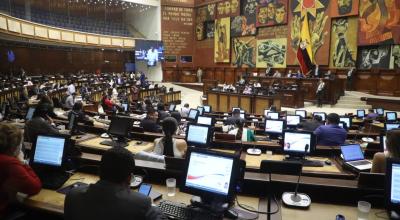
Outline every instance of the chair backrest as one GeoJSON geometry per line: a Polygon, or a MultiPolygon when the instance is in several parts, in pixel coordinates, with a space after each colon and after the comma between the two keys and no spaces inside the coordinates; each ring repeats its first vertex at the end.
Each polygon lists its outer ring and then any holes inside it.
{"type": "Polygon", "coordinates": [[[384,189],[385,187],[385,174],[379,173],[360,172],[358,180],[358,187],[361,188],[384,189]]]}
{"type": "Polygon", "coordinates": [[[301,162],[291,161],[281,161],[263,160],[262,162],[261,160],[260,170],[262,173],[273,174],[279,174],[294,175],[298,175],[301,173],[302,169],[302,164],[301,162]]]}

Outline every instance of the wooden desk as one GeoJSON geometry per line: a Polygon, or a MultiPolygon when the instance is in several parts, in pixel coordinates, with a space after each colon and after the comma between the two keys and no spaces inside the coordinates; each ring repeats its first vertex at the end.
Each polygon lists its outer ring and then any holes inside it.
{"type": "MultiPolygon", "coordinates": [[[[335,216],[340,213],[346,217],[346,220],[357,220],[357,209],[356,205],[350,206],[317,203],[313,202],[309,210],[302,210],[286,208],[285,206],[281,206],[281,211],[272,219],[281,219],[285,220],[288,219],[305,220],[314,219],[335,219],[335,216]]],[[[42,189],[39,194],[29,197],[23,198],[23,203],[26,207],[49,212],[54,214],[63,215],[64,211],[64,204],[65,196],[52,190],[42,189]]],[[[163,194],[163,199],[189,204],[189,202],[192,196],[188,194],[179,192],[178,188],[175,197],[168,197],[166,187],[162,185],[153,184],[153,189],[163,194]]],[[[64,185],[65,187],[78,181],[90,184],[90,183],[94,183],[98,180],[98,176],[81,173],[75,173],[64,185]]],[[[240,203],[257,209],[262,205],[259,198],[239,195],[238,200],[240,203]]],[[[376,209],[374,208],[370,211],[369,218],[371,220],[379,219],[376,215],[378,213],[387,218],[387,216],[382,209],[376,209]]],[[[267,216],[259,216],[259,219],[265,220],[267,216]]]]}
{"type": "MultiPolygon", "coordinates": [[[[78,146],[92,150],[105,151],[113,147],[110,146],[106,146],[99,143],[105,140],[110,140],[99,137],[91,139],[90,139],[79,143],[78,146]]],[[[138,145],[135,143],[138,142],[134,140],[129,142],[127,147],[126,148],[134,154],[135,154],[141,151],[146,151],[148,152],[154,149],[154,143],[152,142],[143,142],[142,144],[138,145]]]]}
{"type": "Polygon", "coordinates": [[[272,105],[276,106],[278,112],[281,108],[281,96],[279,95],[272,96],[256,95],[252,95],[237,93],[232,93],[216,91],[208,91],[207,95],[207,99],[208,105],[212,106],[213,111],[230,112],[233,107],[240,107],[248,113],[252,113],[261,115],[264,113],[264,109],[268,108],[272,105]]]}

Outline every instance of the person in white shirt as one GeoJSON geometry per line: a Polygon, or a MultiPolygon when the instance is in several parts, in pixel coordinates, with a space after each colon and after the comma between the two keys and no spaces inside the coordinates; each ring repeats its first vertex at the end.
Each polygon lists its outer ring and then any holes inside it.
{"type": "Polygon", "coordinates": [[[148,51],[147,53],[147,57],[148,63],[147,61],[148,66],[156,66],[158,59],[158,50],[153,48],[152,46],[148,51]]]}
{"type": "Polygon", "coordinates": [[[254,83],[254,87],[257,88],[261,88],[261,86],[260,81],[259,83],[258,81],[254,83]]]}
{"type": "Polygon", "coordinates": [[[324,94],[325,84],[322,78],[320,78],[320,81],[319,81],[316,93],[317,97],[317,105],[318,107],[322,107],[322,99],[324,94]]]}
{"type": "Polygon", "coordinates": [[[71,93],[73,94],[70,94],[67,98],[65,102],[65,108],[70,110],[71,109],[72,109],[75,103],[75,101],[76,93],[71,93]]]}
{"type": "Polygon", "coordinates": [[[190,104],[186,103],[185,102],[184,107],[181,108],[181,117],[185,117],[184,118],[188,117],[189,112],[190,110],[189,105],[190,104]]]}
{"type": "Polygon", "coordinates": [[[112,90],[112,99],[116,100],[118,96],[118,92],[115,83],[112,90]]]}
{"type": "Polygon", "coordinates": [[[273,76],[273,77],[278,78],[280,78],[282,76],[280,72],[277,70],[276,70],[273,76]]]}
{"type": "Polygon", "coordinates": [[[71,95],[74,93],[76,93],[76,89],[74,84],[73,81],[71,81],[68,86],[68,94],[71,95]]]}

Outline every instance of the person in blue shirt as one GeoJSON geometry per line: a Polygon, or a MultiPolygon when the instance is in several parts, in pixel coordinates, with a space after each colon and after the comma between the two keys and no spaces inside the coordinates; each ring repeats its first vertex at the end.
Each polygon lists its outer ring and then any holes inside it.
{"type": "Polygon", "coordinates": [[[374,120],[379,116],[377,113],[375,113],[373,109],[369,109],[368,112],[367,117],[366,115],[365,119],[374,120]]]}
{"type": "Polygon", "coordinates": [[[338,146],[344,144],[347,136],[347,131],[343,128],[338,125],[340,121],[340,118],[338,114],[334,113],[330,113],[327,117],[327,125],[323,125],[318,127],[314,132],[316,136],[317,140],[317,145],[328,146],[338,146]]]}

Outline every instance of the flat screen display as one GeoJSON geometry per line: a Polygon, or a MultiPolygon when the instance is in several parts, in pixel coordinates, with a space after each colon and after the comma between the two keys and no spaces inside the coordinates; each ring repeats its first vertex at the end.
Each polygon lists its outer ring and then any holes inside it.
{"type": "Polygon", "coordinates": [[[37,164],[41,164],[55,166],[59,167],[62,165],[62,161],[64,152],[65,138],[44,136],[39,135],[37,138],[34,156],[33,162],[37,164]]]}
{"type": "Polygon", "coordinates": [[[391,185],[390,198],[391,202],[395,204],[400,205],[400,164],[396,163],[394,163],[393,162],[392,167],[391,185]]]}
{"type": "Polygon", "coordinates": [[[286,117],[287,125],[291,126],[295,126],[299,124],[300,122],[300,117],[302,116],[294,115],[287,115],[286,117]]]}
{"type": "Polygon", "coordinates": [[[265,132],[269,133],[273,133],[280,134],[283,132],[284,126],[284,121],[278,120],[271,120],[267,119],[265,122],[265,132]]]}
{"type": "Polygon", "coordinates": [[[187,142],[189,142],[193,144],[199,144],[203,145],[207,144],[209,132],[209,127],[204,126],[190,125],[188,127],[187,138],[187,142]]]}
{"type": "Polygon", "coordinates": [[[287,152],[301,152],[310,153],[311,147],[311,142],[312,134],[310,133],[305,133],[287,132],[287,130],[284,134],[284,151],[287,152]],[[308,146],[307,152],[305,152],[306,146],[307,144],[308,146]]]}
{"type": "Polygon", "coordinates": [[[296,110],[295,113],[295,115],[298,115],[302,117],[302,118],[306,118],[306,111],[304,110],[296,110]]]}
{"type": "Polygon", "coordinates": [[[144,61],[146,62],[148,66],[155,66],[164,59],[164,46],[162,41],[142,40],[135,40],[135,58],[136,62],[140,61],[144,61]]]}
{"type": "Polygon", "coordinates": [[[210,127],[212,124],[212,118],[210,117],[199,116],[197,120],[197,124],[209,125],[210,127]]]}
{"type": "Polygon", "coordinates": [[[346,162],[349,161],[363,160],[364,158],[363,152],[362,151],[360,145],[356,144],[352,144],[354,145],[347,145],[341,146],[341,150],[343,157],[343,158],[346,162]]]}
{"type": "Polygon", "coordinates": [[[228,195],[230,186],[230,182],[233,169],[234,162],[232,158],[226,158],[226,157],[204,154],[196,152],[192,152],[190,156],[187,174],[185,184],[186,187],[192,188],[209,192],[224,195],[228,195]]]}

